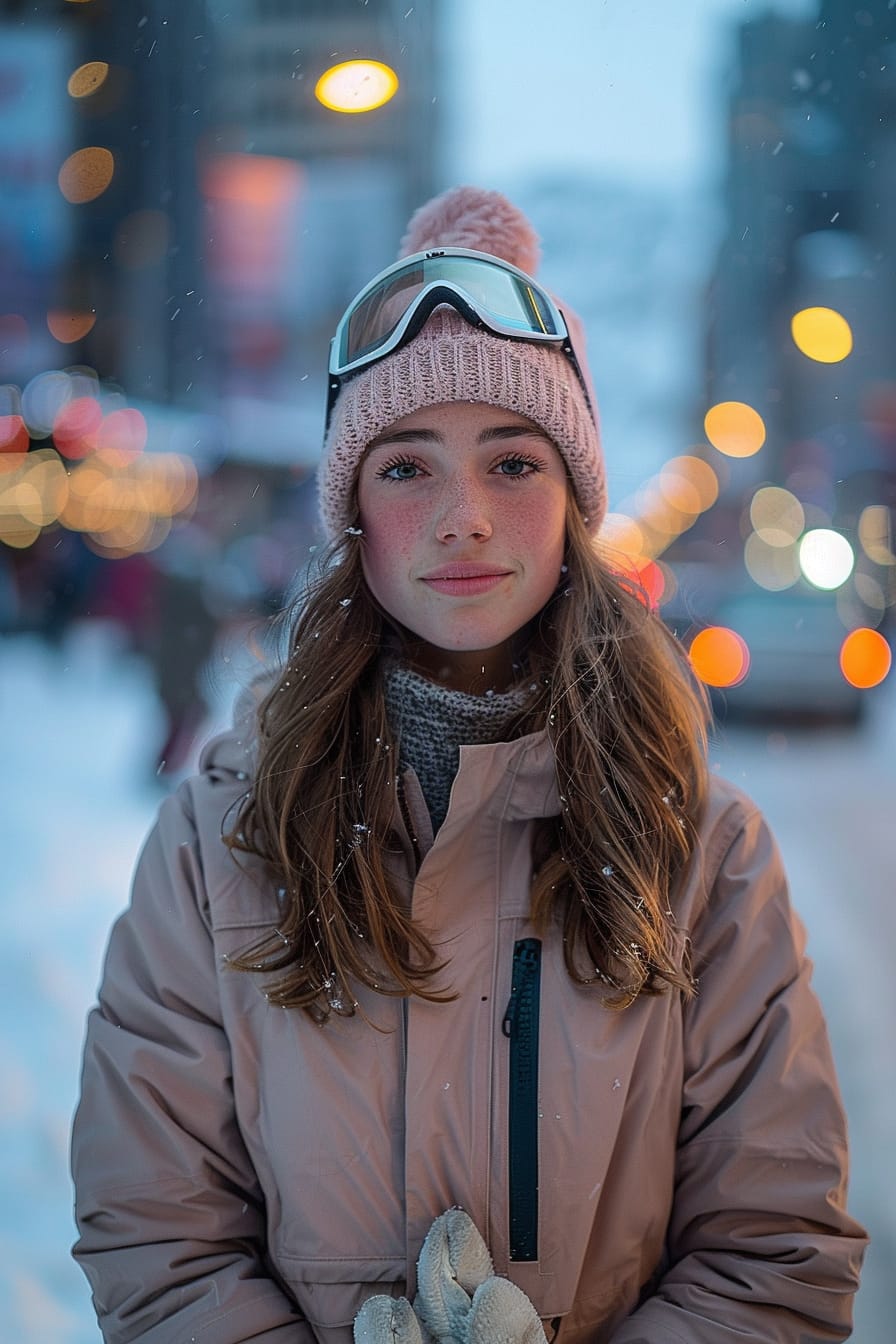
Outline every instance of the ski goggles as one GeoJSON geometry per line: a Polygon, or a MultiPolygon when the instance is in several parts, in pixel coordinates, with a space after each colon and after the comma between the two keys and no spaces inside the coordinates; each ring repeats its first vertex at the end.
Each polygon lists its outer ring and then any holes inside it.
{"type": "Polygon", "coordinates": [[[339,323],[330,346],[326,423],[328,427],[339,389],[348,378],[412,341],[438,305],[449,304],[474,327],[484,327],[498,336],[557,347],[567,356],[575,372],[593,417],[593,409],[565,319],[550,295],[525,272],[490,254],[459,248],[447,248],[412,254],[377,274],[350,303],[339,323]]]}

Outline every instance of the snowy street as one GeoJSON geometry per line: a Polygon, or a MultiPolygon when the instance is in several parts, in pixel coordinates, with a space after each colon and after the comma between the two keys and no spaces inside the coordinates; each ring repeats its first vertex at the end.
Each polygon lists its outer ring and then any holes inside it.
{"type": "MultiPolygon", "coordinates": [[[[0,1038],[2,1156],[0,1160],[0,1290],[5,1338],[20,1344],[88,1344],[98,1338],[85,1280],[68,1255],[74,1233],[67,1162],[68,1127],[76,1095],[84,1016],[94,998],[109,923],[127,900],[130,872],[159,800],[174,785],[154,779],[151,768],[163,729],[150,675],[143,663],[120,650],[112,627],[76,627],[59,650],[25,636],[0,642],[0,727],[6,783],[0,838],[5,884],[0,913],[3,1011],[0,1038]]],[[[896,1177],[891,1100],[896,1093],[896,987],[891,971],[896,939],[896,826],[896,676],[891,675],[860,730],[725,732],[712,751],[714,766],[741,785],[764,808],[781,843],[797,906],[808,927],[817,989],[826,1011],[850,1121],[853,1149],[852,1210],[873,1235],[853,1338],[860,1344],[890,1344],[896,1261],[896,1177]]],[[[224,692],[203,737],[228,716],[236,685],[224,692]]]]}

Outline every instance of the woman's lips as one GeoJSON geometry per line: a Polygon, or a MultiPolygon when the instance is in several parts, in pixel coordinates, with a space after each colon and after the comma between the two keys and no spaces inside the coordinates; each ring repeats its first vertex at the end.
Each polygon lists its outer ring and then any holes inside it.
{"type": "Polygon", "coordinates": [[[438,577],[434,576],[424,578],[423,581],[434,590],[447,595],[458,596],[470,596],[488,592],[501,584],[509,575],[509,571],[473,574],[462,576],[458,575],[438,577]]]}

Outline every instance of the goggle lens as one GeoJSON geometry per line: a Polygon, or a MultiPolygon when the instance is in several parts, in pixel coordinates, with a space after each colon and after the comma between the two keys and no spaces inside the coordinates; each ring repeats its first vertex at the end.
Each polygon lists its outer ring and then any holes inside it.
{"type": "Polygon", "coordinates": [[[443,284],[455,287],[467,297],[475,308],[489,314],[501,328],[516,332],[526,339],[560,340],[566,334],[558,322],[559,314],[544,294],[525,278],[488,261],[454,255],[436,256],[413,260],[407,267],[388,274],[356,303],[342,329],[336,356],[338,370],[347,370],[358,361],[384,347],[402,319],[414,306],[419,295],[431,285],[443,284]]]}

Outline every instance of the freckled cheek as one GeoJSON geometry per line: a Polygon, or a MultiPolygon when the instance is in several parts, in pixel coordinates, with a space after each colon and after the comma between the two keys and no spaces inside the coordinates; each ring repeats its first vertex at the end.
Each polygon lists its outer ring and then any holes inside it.
{"type": "Polygon", "coordinates": [[[502,531],[504,539],[513,547],[519,546],[521,556],[532,556],[545,559],[550,556],[562,556],[565,546],[565,512],[555,511],[527,501],[523,506],[515,509],[502,520],[502,531]]]}
{"type": "Polygon", "coordinates": [[[370,581],[395,579],[407,574],[417,553],[422,526],[422,511],[410,505],[362,513],[361,522],[364,536],[363,557],[365,571],[370,581]]]}

